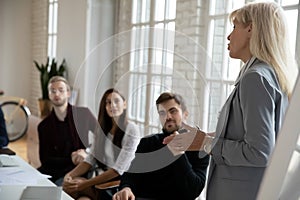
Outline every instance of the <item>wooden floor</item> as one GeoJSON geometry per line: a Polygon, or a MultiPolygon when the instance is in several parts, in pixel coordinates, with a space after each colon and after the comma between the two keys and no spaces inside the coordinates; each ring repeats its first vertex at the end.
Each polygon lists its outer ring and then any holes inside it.
{"type": "Polygon", "coordinates": [[[24,136],[16,141],[12,142],[9,143],[8,147],[15,152],[17,152],[15,153],[26,161],[28,161],[27,156],[27,142],[26,144],[27,135],[25,134],[24,136]]]}

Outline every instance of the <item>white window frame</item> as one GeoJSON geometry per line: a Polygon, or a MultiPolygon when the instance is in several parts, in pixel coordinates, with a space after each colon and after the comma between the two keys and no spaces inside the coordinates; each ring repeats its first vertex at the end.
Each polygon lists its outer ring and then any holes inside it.
{"type": "Polygon", "coordinates": [[[49,0],[48,3],[48,51],[47,51],[49,59],[51,60],[57,56],[57,30],[58,12],[58,0],[49,0]]]}
{"type": "MultiPolygon", "coordinates": [[[[167,59],[170,53],[157,49],[151,47],[155,46],[156,28],[167,29],[169,24],[173,24],[174,29],[175,31],[175,17],[171,19],[166,19],[169,12],[167,8],[172,0],[146,0],[142,1],[138,0],[133,0],[132,3],[133,8],[132,10],[133,16],[138,18],[132,22],[131,27],[133,35],[131,40],[132,46],[131,48],[136,50],[131,52],[130,59],[130,74],[129,91],[136,91],[135,97],[131,102],[129,98],[129,105],[128,113],[129,119],[137,123],[142,128],[145,135],[157,132],[160,132],[160,126],[156,109],[153,103],[161,92],[166,91],[166,88],[164,87],[166,79],[172,79],[172,74],[166,67],[173,67],[166,65],[167,59]],[[165,4],[165,9],[162,17],[160,13],[156,13],[156,3],[165,4]],[[154,78],[160,80],[154,84],[147,84],[152,83],[154,78]],[[150,7],[148,10],[145,5],[147,1],[150,7]],[[158,16],[155,14],[160,14],[161,19],[154,19],[158,16]],[[161,67],[159,72],[157,70],[157,64],[161,67]],[[140,16],[137,15],[137,11],[141,12],[140,16]],[[161,62],[156,61],[159,56],[161,62]],[[135,88],[138,84],[141,88],[135,88]],[[149,20],[147,20],[147,15],[148,13],[149,20]]],[[[167,40],[168,36],[167,32],[162,32],[162,37],[167,40]]],[[[166,45],[170,45],[164,43],[161,49],[166,49],[166,45]]]]}
{"type": "MultiPolygon", "coordinates": [[[[211,65],[206,65],[205,72],[205,76],[207,83],[207,89],[203,92],[208,92],[202,95],[205,98],[202,105],[206,110],[208,107],[208,112],[201,113],[203,121],[198,124],[206,131],[214,131],[217,122],[218,112],[233,88],[234,82],[243,63],[236,59],[232,59],[228,57],[227,42],[228,44],[227,37],[232,29],[232,25],[229,23],[228,16],[232,10],[240,7],[251,0],[239,1],[241,0],[225,0],[221,1],[217,0],[211,0],[209,3],[209,8],[207,23],[206,43],[206,47],[209,55],[213,55],[212,60],[214,66],[216,64],[216,59],[214,58],[213,39],[213,35],[215,27],[213,22],[218,19],[223,19],[224,25],[222,40],[222,56],[221,54],[222,60],[219,60],[219,65],[223,66],[219,70],[219,77],[213,77],[209,71],[213,66],[211,65]],[[224,12],[214,13],[211,8],[215,6],[219,3],[224,3],[224,12]],[[212,87],[213,83],[217,85],[216,89],[218,89],[218,95],[213,96],[217,91],[212,87]],[[217,103],[212,104],[214,102],[213,98],[215,98],[217,103]]],[[[165,88],[161,88],[156,91],[154,91],[150,84],[149,85],[143,95],[135,95],[138,97],[128,104],[130,108],[131,104],[136,104],[135,111],[129,111],[129,118],[146,129],[144,131],[146,134],[153,133],[160,130],[159,120],[155,121],[156,112],[155,101],[159,94],[165,90],[165,88]],[[152,112],[150,114],[146,112],[152,112]]],[[[164,73],[163,72],[156,74],[151,73],[152,67],[154,62],[152,57],[153,53],[153,49],[149,49],[147,56],[148,62],[144,63],[140,62],[141,66],[147,66],[147,71],[129,70],[131,74],[140,77],[144,76],[146,77],[143,81],[139,80],[133,84],[150,83],[153,76],[160,76],[162,81],[163,78],[172,77],[172,74],[164,73]]],[[[142,22],[138,23],[131,23],[130,29],[134,29],[134,27],[143,26],[154,27],[158,22],[154,20],[150,20],[149,23],[142,22]]],[[[155,1],[151,1],[150,5],[149,14],[150,18],[153,19],[155,12],[155,1]]],[[[299,55],[300,42],[299,31],[297,31],[296,38],[296,44],[295,55],[299,55]]],[[[283,6],[284,10],[299,9],[299,3],[294,5],[283,6]]],[[[153,37],[153,33],[149,32],[149,41],[151,44],[153,37]]],[[[129,88],[129,91],[132,91],[132,84],[129,88]]],[[[141,3],[140,9],[144,8],[141,3]]],[[[299,30],[299,19],[297,29],[299,30]]],[[[135,64],[129,62],[130,66],[135,64]]],[[[285,0],[281,0],[280,4],[285,0]]],[[[298,19],[299,17],[299,10],[298,12],[298,19]]],[[[161,22],[167,22],[167,20],[161,22]]]]}

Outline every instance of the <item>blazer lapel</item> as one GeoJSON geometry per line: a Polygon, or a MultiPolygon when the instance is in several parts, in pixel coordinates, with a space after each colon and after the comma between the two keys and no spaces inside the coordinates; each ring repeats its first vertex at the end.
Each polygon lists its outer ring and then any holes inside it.
{"type": "Polygon", "coordinates": [[[229,114],[230,112],[230,107],[232,100],[235,95],[237,88],[238,87],[235,87],[226,101],[224,105],[221,110],[218,121],[216,129],[216,136],[217,138],[222,137],[224,137],[225,132],[229,114]]]}
{"type": "Polygon", "coordinates": [[[222,137],[224,137],[229,114],[230,112],[230,108],[233,97],[234,97],[240,81],[246,72],[251,66],[259,61],[256,57],[252,57],[245,65],[241,70],[237,79],[235,82],[235,87],[228,98],[223,107],[220,113],[216,129],[216,134],[217,138],[222,137]]]}

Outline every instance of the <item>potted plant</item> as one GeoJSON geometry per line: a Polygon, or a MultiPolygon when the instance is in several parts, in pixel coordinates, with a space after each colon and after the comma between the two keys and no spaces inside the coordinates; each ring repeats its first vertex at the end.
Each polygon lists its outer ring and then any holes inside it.
{"type": "Polygon", "coordinates": [[[57,62],[54,58],[53,58],[50,64],[50,60],[48,56],[46,64],[40,64],[36,61],[34,59],[34,63],[37,69],[39,70],[40,74],[40,81],[42,93],[42,97],[39,100],[40,112],[40,116],[43,118],[48,115],[51,111],[51,102],[49,101],[48,90],[48,83],[51,77],[56,76],[65,76],[66,70],[66,62],[64,58],[62,62],[58,67],[57,62]]]}

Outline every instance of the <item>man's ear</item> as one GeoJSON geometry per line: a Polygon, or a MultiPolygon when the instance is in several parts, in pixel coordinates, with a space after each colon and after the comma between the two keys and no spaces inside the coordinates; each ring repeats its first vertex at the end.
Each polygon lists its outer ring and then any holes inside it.
{"type": "Polygon", "coordinates": [[[71,96],[71,90],[67,90],[67,97],[70,98],[71,96]]]}
{"type": "Polygon", "coordinates": [[[183,116],[183,120],[181,121],[186,121],[188,117],[189,114],[188,111],[184,111],[182,115],[183,116]]]}

